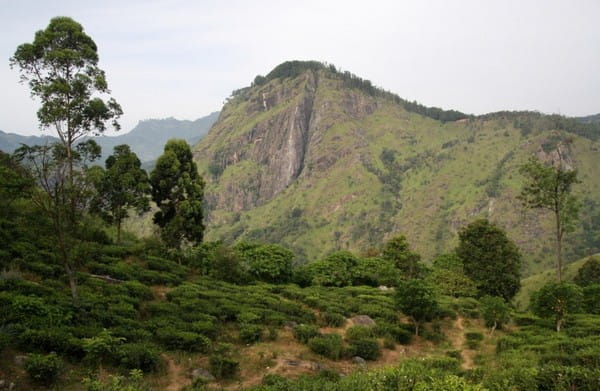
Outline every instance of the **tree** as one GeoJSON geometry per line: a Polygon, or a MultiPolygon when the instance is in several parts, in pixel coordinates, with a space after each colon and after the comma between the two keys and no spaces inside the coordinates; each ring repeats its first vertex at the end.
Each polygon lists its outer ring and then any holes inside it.
{"type": "Polygon", "coordinates": [[[78,140],[90,133],[102,133],[106,128],[106,122],[111,121],[115,129],[119,129],[118,119],[123,112],[120,106],[112,97],[105,101],[99,96],[110,94],[104,72],[98,66],[98,58],[97,47],[92,38],[87,35],[80,24],[68,17],[54,17],[46,28],[37,32],[32,43],[26,43],[19,45],[10,61],[11,68],[16,66],[20,70],[22,82],[27,82],[30,88],[32,97],[40,98],[41,106],[37,113],[41,129],[54,127],[65,149],[69,182],[73,181],[73,166],[74,160],[73,147],[78,140]]]}
{"type": "Polygon", "coordinates": [[[482,315],[487,327],[491,328],[490,334],[493,334],[496,329],[500,327],[509,320],[510,308],[503,298],[496,296],[486,296],[481,299],[481,305],[482,315]]]}
{"type": "Polygon", "coordinates": [[[236,245],[234,248],[248,265],[249,272],[256,278],[263,281],[273,283],[285,283],[292,277],[292,267],[294,256],[293,252],[281,246],[273,244],[255,244],[242,242],[236,245]]]}
{"type": "Polygon", "coordinates": [[[404,278],[408,279],[419,278],[423,272],[422,267],[420,264],[420,255],[411,251],[408,243],[404,235],[399,235],[388,240],[384,246],[382,253],[383,258],[394,263],[398,269],[402,272],[404,278]]]}
{"type": "Polygon", "coordinates": [[[419,328],[422,323],[433,319],[438,309],[438,304],[434,289],[427,284],[423,280],[417,279],[409,279],[411,280],[401,281],[396,289],[395,298],[395,302],[396,306],[401,312],[410,317],[415,327],[415,335],[419,336],[419,328]]]}
{"type": "Polygon", "coordinates": [[[576,198],[571,193],[573,185],[579,183],[576,170],[568,170],[563,168],[561,161],[557,167],[543,164],[536,158],[532,158],[521,167],[520,172],[526,177],[526,181],[519,197],[525,206],[529,208],[537,208],[549,210],[553,213],[555,222],[555,232],[557,267],[557,281],[562,282],[562,242],[564,234],[574,230],[574,224],[577,219],[580,206],[576,198]]]}
{"type": "Polygon", "coordinates": [[[155,167],[150,176],[150,182],[152,186],[152,198],[160,210],[154,214],[154,221],[161,229],[161,236],[167,245],[174,248],[179,246],[185,241],[191,243],[198,243],[202,241],[204,231],[202,203],[204,182],[198,171],[189,146],[186,141],[173,139],[168,141],[164,149],[164,153],[158,159],[155,167]]]}
{"type": "Polygon", "coordinates": [[[341,287],[351,285],[353,276],[354,269],[358,263],[358,257],[347,251],[338,251],[331,254],[324,259],[309,264],[305,266],[312,285],[331,286],[341,287]]]}
{"type": "Polygon", "coordinates": [[[582,266],[578,271],[573,281],[579,286],[584,287],[594,284],[600,284],[600,260],[598,256],[593,256],[588,259],[582,266]]]}
{"type": "Polygon", "coordinates": [[[433,260],[433,267],[431,272],[427,278],[442,294],[457,297],[472,297],[477,295],[477,287],[474,281],[470,278],[466,276],[462,259],[454,253],[450,253],[440,255],[433,260]]]}
{"type": "Polygon", "coordinates": [[[94,140],[88,140],[77,145],[69,158],[65,147],[60,143],[43,146],[28,146],[24,145],[15,151],[15,156],[30,172],[32,177],[36,179],[38,187],[31,195],[31,200],[43,216],[50,220],[51,230],[54,240],[55,251],[65,270],[69,283],[74,303],[78,300],[76,273],[78,259],[77,250],[80,241],[79,237],[83,231],[82,217],[87,210],[94,193],[92,185],[87,174],[88,163],[92,162],[100,156],[100,148],[94,140]],[[71,171],[74,163],[78,169],[71,171]]]}
{"type": "Polygon", "coordinates": [[[117,229],[117,242],[120,242],[122,221],[128,217],[129,209],[134,208],[140,213],[149,210],[149,197],[151,189],[146,171],[141,168],[141,163],[136,154],[130,150],[129,145],[119,145],[114,147],[114,153],[105,160],[106,171],[97,167],[97,176],[95,180],[95,184],[98,194],[94,201],[93,209],[98,212],[107,222],[116,224],[117,229]]]}
{"type": "Polygon", "coordinates": [[[500,296],[508,301],[513,298],[520,288],[520,281],[521,255],[517,247],[506,235],[504,231],[484,218],[473,222],[459,231],[459,243],[455,253],[462,259],[465,274],[476,283],[480,295],[500,296]]]}
{"type": "Polygon", "coordinates": [[[561,282],[559,283],[549,283],[545,285],[538,291],[533,294],[531,301],[532,308],[535,314],[541,317],[550,318],[554,318],[557,332],[560,332],[564,320],[568,314],[577,312],[581,309],[583,298],[582,290],[575,284],[561,282]]]}

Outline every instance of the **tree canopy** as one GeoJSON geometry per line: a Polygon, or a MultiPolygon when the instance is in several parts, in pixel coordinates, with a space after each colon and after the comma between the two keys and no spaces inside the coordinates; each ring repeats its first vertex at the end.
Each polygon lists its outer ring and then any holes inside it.
{"type": "Polygon", "coordinates": [[[189,146],[186,141],[173,139],[168,141],[165,146],[163,155],[158,158],[156,165],[150,176],[150,180],[152,187],[152,198],[160,210],[154,214],[154,221],[161,229],[161,236],[167,245],[171,247],[178,247],[185,241],[192,243],[198,243],[202,241],[204,232],[203,215],[203,200],[204,182],[198,171],[189,146]]]}
{"type": "Polygon", "coordinates": [[[500,296],[508,301],[513,298],[520,288],[520,270],[522,261],[520,252],[516,246],[506,235],[504,231],[484,218],[471,223],[459,231],[459,243],[455,253],[462,259],[465,274],[476,283],[480,295],[500,296]]]}

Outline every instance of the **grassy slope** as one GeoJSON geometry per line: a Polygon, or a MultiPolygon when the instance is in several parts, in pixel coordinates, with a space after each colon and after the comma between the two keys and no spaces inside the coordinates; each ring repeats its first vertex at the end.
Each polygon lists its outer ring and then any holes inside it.
{"type": "MultiPolygon", "coordinates": [[[[369,97],[355,89],[349,93],[367,102],[377,102],[377,109],[370,115],[357,119],[345,114],[341,102],[348,92],[338,81],[323,79],[317,89],[314,107],[328,106],[321,123],[334,124],[308,152],[305,172],[292,185],[268,202],[241,214],[220,210],[212,211],[215,223],[210,226],[206,238],[231,240],[240,238],[279,242],[300,252],[305,260],[312,260],[339,248],[361,251],[378,246],[391,235],[403,232],[426,260],[455,246],[457,229],[476,218],[488,218],[505,228],[526,255],[526,275],[552,266],[551,220],[549,215],[536,212],[523,212],[516,199],[520,186],[518,168],[549,136],[551,132],[533,133],[525,137],[512,125],[512,121],[503,119],[459,121],[445,124],[404,110],[401,106],[382,99],[369,97]],[[384,148],[395,151],[396,161],[402,164],[413,161],[411,167],[395,174],[400,176],[402,188],[398,194],[383,190],[382,181],[365,167],[365,160],[386,174],[396,170],[387,170],[379,157],[384,148]],[[338,160],[324,172],[311,169],[313,163],[324,157],[332,157],[338,160]],[[497,197],[490,198],[486,192],[493,177],[497,179],[500,191],[497,197]],[[290,211],[296,208],[302,212],[300,217],[290,218],[290,211]]],[[[205,174],[212,155],[218,149],[235,143],[256,124],[295,105],[297,100],[289,99],[268,111],[248,117],[248,102],[238,99],[224,107],[221,119],[203,142],[195,147],[200,169],[205,174]]],[[[576,191],[600,202],[600,177],[593,174],[598,162],[597,143],[577,136],[569,135],[572,139],[573,158],[584,183],[576,191]]],[[[207,191],[227,192],[233,184],[242,183],[260,169],[243,162],[228,166],[218,182],[208,184],[207,191]]],[[[301,93],[306,86],[299,78],[272,81],[268,88],[283,88],[301,93]]],[[[250,99],[257,98],[258,91],[253,91],[250,99]]]]}

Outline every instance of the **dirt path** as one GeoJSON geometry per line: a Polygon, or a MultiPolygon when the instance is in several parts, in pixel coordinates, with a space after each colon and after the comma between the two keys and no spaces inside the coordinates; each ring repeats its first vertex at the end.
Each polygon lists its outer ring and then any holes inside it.
{"type": "Polygon", "coordinates": [[[459,316],[454,323],[453,327],[454,331],[449,337],[450,340],[455,349],[460,351],[463,360],[462,365],[462,369],[472,369],[474,365],[473,360],[473,351],[465,348],[465,341],[464,322],[464,318],[459,316]]]}
{"type": "Polygon", "coordinates": [[[167,374],[168,380],[166,388],[163,389],[166,391],[178,391],[184,387],[190,385],[191,383],[189,379],[185,374],[184,366],[178,365],[171,357],[165,356],[164,357],[167,363],[167,374]]]}

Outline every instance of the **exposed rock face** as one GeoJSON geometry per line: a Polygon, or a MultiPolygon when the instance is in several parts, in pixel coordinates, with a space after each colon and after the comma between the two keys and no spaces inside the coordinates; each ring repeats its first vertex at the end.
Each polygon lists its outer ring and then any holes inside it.
{"type": "MultiPolygon", "coordinates": [[[[291,83],[273,82],[266,85],[248,101],[242,118],[237,118],[225,107],[218,121],[212,130],[212,134],[235,134],[226,145],[214,152],[208,150],[209,142],[201,144],[200,149],[195,152],[195,157],[199,160],[208,159],[222,171],[231,166],[252,167],[241,181],[229,182],[220,178],[213,178],[214,183],[224,185],[222,191],[214,191],[209,187],[205,195],[209,211],[209,222],[211,219],[210,210],[219,209],[236,212],[248,210],[271,200],[294,182],[301,175],[309,162],[319,171],[325,170],[353,150],[344,150],[337,154],[326,154],[314,153],[327,130],[336,123],[329,112],[332,107],[331,101],[320,96],[318,72],[308,71],[291,83]]],[[[345,91],[341,103],[343,111],[336,116],[346,119],[360,119],[372,113],[378,105],[375,100],[357,92],[345,91]]]]}

